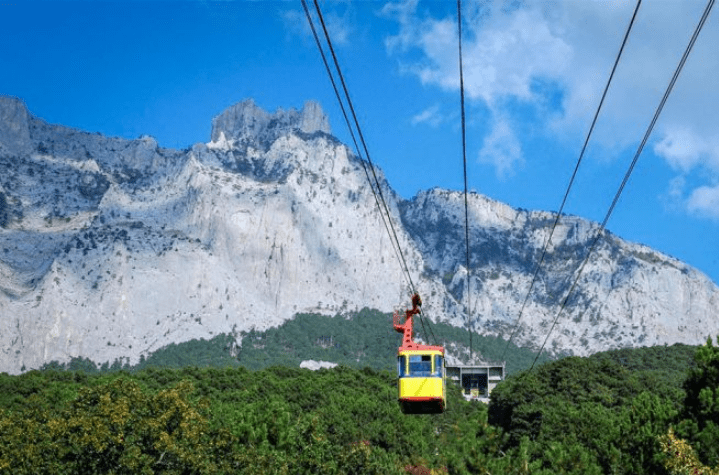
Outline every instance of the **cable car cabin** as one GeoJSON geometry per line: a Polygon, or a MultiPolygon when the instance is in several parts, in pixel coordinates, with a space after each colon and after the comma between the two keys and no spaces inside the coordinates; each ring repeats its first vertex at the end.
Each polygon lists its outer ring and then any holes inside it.
{"type": "Polygon", "coordinates": [[[406,311],[404,324],[400,322],[401,318],[399,314],[394,315],[394,329],[403,334],[403,344],[398,350],[398,398],[402,411],[406,414],[442,413],[445,409],[446,403],[446,387],[444,358],[445,354],[443,346],[432,346],[415,343],[412,339],[412,330],[413,316],[420,312],[421,300],[416,293],[412,298],[413,308],[406,311]]]}
{"type": "Polygon", "coordinates": [[[435,413],[440,413],[444,411],[446,403],[444,356],[443,351],[437,350],[407,350],[399,349],[398,354],[398,400],[404,413],[414,414],[435,413]]]}

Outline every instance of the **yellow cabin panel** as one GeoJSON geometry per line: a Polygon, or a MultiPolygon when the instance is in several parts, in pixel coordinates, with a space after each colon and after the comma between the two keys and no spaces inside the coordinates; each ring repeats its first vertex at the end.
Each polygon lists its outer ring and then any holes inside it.
{"type": "Polygon", "coordinates": [[[405,377],[399,379],[398,385],[399,389],[399,399],[414,398],[440,398],[444,399],[444,390],[443,378],[439,377],[405,377]]]}

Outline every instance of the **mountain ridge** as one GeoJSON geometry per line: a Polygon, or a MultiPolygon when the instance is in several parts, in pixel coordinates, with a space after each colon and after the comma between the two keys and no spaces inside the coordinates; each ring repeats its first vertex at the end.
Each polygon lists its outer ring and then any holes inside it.
{"type": "MultiPolygon", "coordinates": [[[[331,135],[328,119],[318,104],[309,101],[302,109],[266,113],[249,100],[233,105],[214,119],[211,140],[183,150],[165,149],[148,135],[134,140],[107,137],[44,122],[30,114],[21,99],[0,96],[0,245],[0,355],[0,371],[14,372],[83,356],[100,363],[125,358],[132,363],[166,344],[277,326],[299,313],[339,314],[368,307],[388,312],[405,304],[410,291],[366,179],[363,162],[331,135]]],[[[550,353],[588,354],[601,349],[680,342],[696,344],[719,332],[719,288],[699,271],[647,247],[626,242],[606,232],[549,344],[550,353]]],[[[511,334],[554,213],[518,210],[478,194],[470,194],[472,328],[485,335],[511,334]]],[[[407,200],[400,199],[377,170],[407,264],[425,301],[425,314],[435,320],[465,326],[465,282],[462,193],[434,188],[407,200]]],[[[538,348],[556,313],[570,271],[576,268],[597,225],[576,217],[565,216],[556,230],[545,267],[526,305],[514,342],[538,348]]]]}

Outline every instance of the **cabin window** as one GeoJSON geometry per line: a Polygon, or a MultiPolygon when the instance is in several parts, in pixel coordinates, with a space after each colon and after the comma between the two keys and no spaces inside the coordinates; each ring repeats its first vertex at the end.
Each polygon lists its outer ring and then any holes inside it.
{"type": "Polygon", "coordinates": [[[405,356],[398,356],[398,377],[402,377],[406,375],[406,361],[405,356]]]}
{"type": "Polygon", "coordinates": [[[432,359],[431,355],[409,355],[409,372],[410,376],[430,376],[432,373],[432,359]]]}
{"type": "Polygon", "coordinates": [[[443,373],[443,357],[440,355],[435,355],[435,360],[433,376],[436,376],[441,377],[443,373]]]}

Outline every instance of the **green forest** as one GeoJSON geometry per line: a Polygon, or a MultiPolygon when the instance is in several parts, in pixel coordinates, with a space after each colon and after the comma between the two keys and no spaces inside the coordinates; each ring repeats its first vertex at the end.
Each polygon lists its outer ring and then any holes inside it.
{"type": "MultiPolygon", "coordinates": [[[[298,366],[301,361],[311,359],[328,361],[352,367],[362,368],[366,366],[378,370],[392,370],[396,367],[395,358],[402,337],[393,329],[392,315],[369,309],[364,309],[356,314],[331,317],[312,314],[301,314],[277,327],[262,332],[252,331],[241,334],[242,345],[237,358],[243,366],[254,369],[262,369],[273,365],[298,366]]],[[[508,347],[506,341],[497,337],[476,335],[472,335],[472,352],[487,361],[507,360],[507,373],[530,367],[535,355],[533,351],[512,344],[508,347]]],[[[469,351],[470,337],[466,329],[459,328],[446,323],[434,323],[426,327],[429,335],[425,334],[423,326],[418,321],[414,327],[416,340],[439,345],[458,348],[469,351]]],[[[548,361],[546,355],[541,361],[548,361]]]]}
{"type": "MultiPolygon", "coordinates": [[[[334,317],[312,314],[299,314],[278,327],[265,330],[242,332],[236,335],[218,335],[209,340],[194,340],[161,348],[134,365],[124,361],[98,364],[87,359],[77,358],[66,364],[55,362],[47,364],[42,369],[98,371],[119,370],[136,371],[152,367],[181,368],[187,366],[212,367],[240,366],[256,370],[277,366],[298,367],[303,360],[322,360],[357,369],[367,367],[377,370],[395,370],[397,350],[402,338],[392,327],[392,315],[365,308],[359,312],[334,317]]],[[[502,338],[474,334],[471,345],[472,354],[485,361],[494,362],[506,361],[506,374],[530,368],[536,356],[534,351],[508,343],[502,338]]],[[[470,336],[466,330],[441,322],[426,326],[431,335],[425,335],[421,323],[415,325],[415,339],[426,342],[464,351],[469,354],[470,336]]],[[[541,355],[539,363],[549,361],[549,356],[541,355]]]]}
{"type": "Polygon", "coordinates": [[[237,357],[223,367],[194,365],[181,368],[151,367],[99,371],[86,361],[88,370],[39,369],[15,376],[0,373],[0,474],[298,474],[303,473],[396,474],[612,474],[719,473],[719,451],[719,350],[710,339],[700,348],[681,345],[612,351],[585,358],[566,357],[514,373],[495,388],[489,405],[463,401],[458,387],[449,383],[448,410],[440,415],[402,415],[396,402],[396,377],[392,371],[345,366],[316,371],[280,366],[253,370],[237,364],[237,357]]]}

